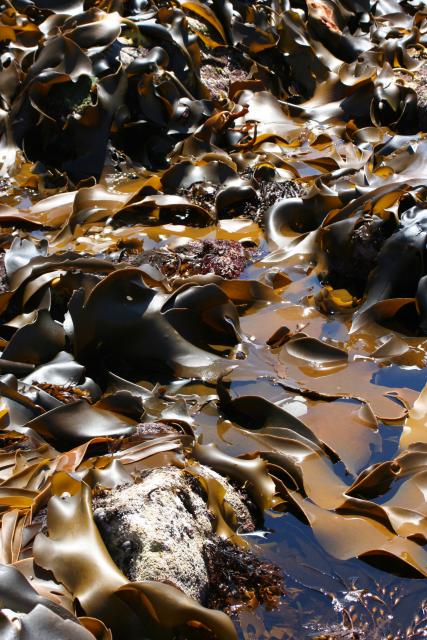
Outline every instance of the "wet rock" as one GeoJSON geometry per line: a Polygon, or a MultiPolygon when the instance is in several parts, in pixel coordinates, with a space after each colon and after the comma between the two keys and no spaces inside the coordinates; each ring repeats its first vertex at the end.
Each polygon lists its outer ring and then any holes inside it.
{"type": "Polygon", "coordinates": [[[136,426],[136,438],[145,437],[154,437],[172,434],[182,433],[178,426],[171,424],[167,424],[160,422],[153,423],[142,423],[136,426]]]}
{"type": "Polygon", "coordinates": [[[215,210],[215,198],[220,186],[209,181],[204,182],[196,182],[187,188],[181,187],[177,190],[177,194],[187,198],[196,204],[205,208],[214,214],[215,210]]]}
{"type": "Polygon", "coordinates": [[[150,50],[142,46],[134,47],[136,46],[121,46],[119,54],[119,59],[122,65],[126,68],[132,63],[140,58],[146,57],[150,50]]]}
{"type": "Polygon", "coordinates": [[[127,253],[122,255],[121,259],[135,266],[140,266],[144,264],[149,264],[157,268],[165,275],[169,277],[175,276],[188,277],[196,275],[215,274],[227,279],[238,278],[242,273],[251,257],[252,250],[245,247],[240,242],[229,240],[195,240],[170,249],[153,250],[136,254],[127,253]]]}
{"type": "Polygon", "coordinates": [[[260,224],[263,223],[263,216],[266,211],[277,202],[285,198],[291,198],[300,197],[305,194],[307,189],[305,185],[294,180],[286,180],[281,182],[266,180],[259,180],[258,196],[260,200],[260,206],[258,212],[258,216],[260,224]]]}
{"type": "Polygon", "coordinates": [[[288,198],[302,197],[307,191],[307,186],[303,183],[296,180],[289,180],[277,181],[275,171],[267,170],[263,168],[258,168],[254,171],[252,168],[248,168],[240,174],[243,179],[250,181],[256,192],[256,198],[246,201],[241,207],[239,211],[234,213],[251,219],[258,224],[262,229],[264,226],[264,215],[267,210],[279,201],[288,198]]]}
{"type": "Polygon", "coordinates": [[[421,66],[414,74],[415,87],[415,91],[417,95],[418,113],[420,130],[427,131],[427,60],[421,66]]]}
{"type": "Polygon", "coordinates": [[[238,241],[218,240],[206,240],[202,241],[193,241],[185,245],[176,248],[175,252],[180,258],[182,262],[187,262],[190,270],[194,273],[206,274],[213,273],[228,279],[239,277],[245,267],[248,260],[248,253],[242,245],[238,241]]]}
{"type": "Polygon", "coordinates": [[[231,85],[235,82],[246,81],[248,74],[248,64],[239,53],[233,50],[228,50],[220,47],[220,53],[212,53],[202,49],[202,57],[200,69],[200,74],[202,81],[209,90],[213,98],[218,100],[227,96],[231,85]]]}
{"type": "Polygon", "coordinates": [[[91,403],[91,397],[88,391],[71,384],[67,385],[59,385],[42,382],[35,382],[32,384],[55,398],[64,404],[70,404],[82,399],[84,399],[91,403]]]}
{"type": "Polygon", "coordinates": [[[186,188],[178,189],[177,194],[186,197],[196,204],[203,207],[222,218],[232,218],[241,217],[251,219],[262,227],[264,226],[264,213],[278,201],[287,198],[300,197],[306,193],[308,187],[303,183],[296,180],[288,180],[276,181],[276,171],[266,172],[261,169],[254,170],[250,167],[239,173],[242,183],[226,187],[208,182],[203,183],[197,182],[186,188]],[[236,197],[222,197],[232,189],[236,192],[236,197]]]}
{"type": "Polygon", "coordinates": [[[5,267],[5,254],[1,252],[0,257],[0,293],[3,293],[9,290],[9,285],[5,267]]]}
{"type": "MultiPolygon", "coordinates": [[[[138,483],[101,492],[94,497],[94,516],[104,540],[114,560],[131,581],[150,580],[169,581],[197,600],[205,603],[209,592],[209,572],[206,557],[212,558],[213,551],[206,552],[207,545],[218,546],[214,536],[212,518],[199,483],[194,477],[175,467],[164,467],[146,472],[138,483]]],[[[205,477],[218,479],[226,489],[225,499],[234,508],[241,531],[251,531],[254,527],[251,516],[239,493],[223,478],[207,467],[196,467],[205,477]]]]}
{"type": "Polygon", "coordinates": [[[422,131],[427,131],[427,60],[424,60],[418,68],[411,73],[404,71],[397,71],[396,75],[403,80],[405,85],[413,89],[417,96],[417,105],[419,128],[422,131]]]}

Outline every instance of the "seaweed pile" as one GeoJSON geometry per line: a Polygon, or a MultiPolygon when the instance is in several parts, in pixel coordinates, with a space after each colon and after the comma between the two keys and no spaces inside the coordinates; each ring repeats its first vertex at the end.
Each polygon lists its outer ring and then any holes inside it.
{"type": "Polygon", "coordinates": [[[427,635],[427,374],[427,115],[427,5],[417,0],[1,0],[0,9],[0,636],[27,639],[47,637],[47,630],[69,640],[198,639],[374,638],[396,640],[421,638],[427,635]],[[137,481],[143,473],[165,466],[175,466],[198,483],[210,509],[223,561],[207,557],[214,584],[204,606],[165,581],[129,581],[110,556],[94,520],[92,496],[137,481]],[[221,483],[205,482],[198,465],[211,466],[247,495],[260,529],[246,534],[239,529],[221,483]]]}

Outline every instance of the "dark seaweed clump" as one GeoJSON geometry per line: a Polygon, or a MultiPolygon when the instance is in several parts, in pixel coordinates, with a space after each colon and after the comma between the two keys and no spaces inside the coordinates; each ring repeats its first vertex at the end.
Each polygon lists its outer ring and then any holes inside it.
{"type": "Polygon", "coordinates": [[[267,609],[277,608],[281,598],[285,593],[285,587],[282,572],[278,567],[264,560],[259,559],[254,553],[250,553],[225,540],[215,540],[214,544],[206,544],[204,548],[205,559],[209,577],[209,591],[207,597],[207,606],[231,612],[237,607],[245,606],[254,607],[262,605],[267,609]]]}

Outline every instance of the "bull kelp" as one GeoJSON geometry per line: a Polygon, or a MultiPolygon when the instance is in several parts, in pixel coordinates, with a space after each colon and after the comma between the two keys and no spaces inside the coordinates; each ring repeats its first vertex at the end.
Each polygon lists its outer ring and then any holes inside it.
{"type": "Polygon", "coordinates": [[[156,640],[416,639],[427,636],[427,77],[427,4],[418,0],[5,0],[0,3],[0,636],[13,639],[156,640]],[[155,470],[170,468],[180,487],[179,500],[188,505],[187,486],[209,510],[213,535],[205,561],[211,590],[196,600],[169,579],[137,580],[112,558],[99,507],[124,486],[122,499],[155,470]],[[224,483],[240,490],[254,526],[242,528],[224,483]]]}

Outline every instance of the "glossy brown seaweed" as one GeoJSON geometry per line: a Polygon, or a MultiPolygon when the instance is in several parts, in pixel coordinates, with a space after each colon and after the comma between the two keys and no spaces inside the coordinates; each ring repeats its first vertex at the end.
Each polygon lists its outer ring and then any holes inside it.
{"type": "Polygon", "coordinates": [[[29,640],[47,634],[79,640],[326,637],[415,639],[427,633],[425,591],[427,572],[427,402],[425,384],[427,318],[425,90],[427,7],[417,0],[306,0],[226,0],[4,0],[0,5],[0,636],[29,640]],[[213,589],[204,607],[167,582],[129,582],[112,559],[92,517],[92,493],[136,481],[144,470],[174,464],[195,480],[208,505],[223,558],[221,567],[209,558],[213,589]],[[314,534],[303,563],[282,552],[285,543],[256,544],[239,528],[221,482],[202,476],[199,465],[208,465],[242,489],[261,529],[265,520],[291,530],[291,516],[314,534]],[[400,605],[399,586],[348,587],[327,592],[333,570],[316,556],[315,544],[343,570],[356,558],[380,568],[383,576],[404,577],[410,607],[400,605]],[[329,596],[334,625],[300,604],[301,593],[317,590],[329,596]],[[259,604],[279,608],[274,624],[256,618],[259,604]],[[304,579],[309,564],[322,576],[318,588],[304,579]],[[285,580],[269,561],[276,545],[285,580]],[[242,563],[252,564],[244,577],[242,563]]]}

